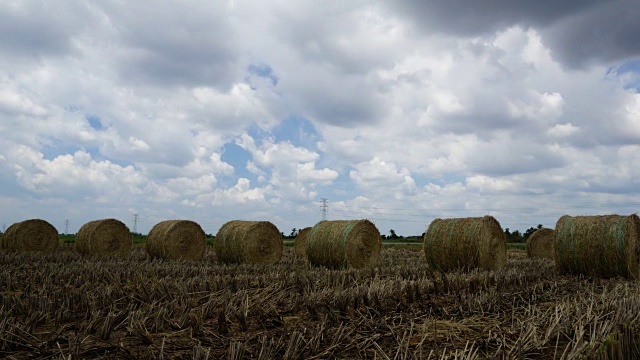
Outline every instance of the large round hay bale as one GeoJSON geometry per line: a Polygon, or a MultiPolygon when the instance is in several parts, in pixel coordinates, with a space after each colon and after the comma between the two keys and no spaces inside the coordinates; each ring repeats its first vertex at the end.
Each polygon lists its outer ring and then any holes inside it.
{"type": "Polygon", "coordinates": [[[187,220],[167,220],[159,223],[154,226],[149,233],[146,241],[145,248],[147,252],[151,257],[155,258],[179,260],[200,260],[204,255],[206,244],[206,235],[200,225],[195,222],[187,220]]]}
{"type": "Polygon", "coordinates": [[[554,260],[555,242],[555,230],[548,228],[540,228],[533,233],[527,240],[526,249],[527,257],[532,258],[544,258],[554,260]]]}
{"type": "Polygon", "coordinates": [[[506,237],[498,221],[490,215],[483,217],[440,219],[434,219],[425,233],[423,245],[426,259],[432,268],[441,271],[447,271],[460,269],[465,270],[480,268],[488,270],[497,270],[506,264],[506,237]]]}
{"type": "Polygon", "coordinates": [[[311,264],[334,268],[344,268],[348,267],[361,268],[375,264],[379,261],[382,244],[380,234],[375,225],[368,220],[337,220],[335,221],[322,221],[313,226],[308,236],[306,246],[306,256],[311,264]]]}
{"type": "Polygon", "coordinates": [[[638,239],[640,235],[640,218],[634,214],[629,216],[612,215],[594,216],[578,216],[574,217],[566,215],[560,218],[556,224],[555,259],[556,266],[561,272],[573,274],[581,274],[606,278],[620,276],[636,279],[639,277],[640,249],[638,245],[638,239]]]}
{"type": "Polygon", "coordinates": [[[32,219],[12,224],[5,232],[0,240],[0,248],[10,251],[24,252],[25,251],[36,251],[44,253],[50,253],[56,250],[59,244],[59,239],[58,232],[54,226],[44,220],[38,219],[32,219]]]}
{"type": "Polygon", "coordinates": [[[283,242],[281,233],[275,225],[267,221],[248,221],[234,220],[228,222],[223,225],[215,236],[214,249],[218,260],[224,263],[272,264],[277,262],[281,259],[283,251],[283,242]]]}
{"type": "Polygon", "coordinates": [[[75,245],[76,250],[82,254],[101,256],[125,256],[130,252],[132,245],[133,238],[127,226],[118,219],[106,219],[96,220],[85,223],[79,230],[76,236],[75,245]]]}
{"type": "Polygon", "coordinates": [[[298,234],[295,239],[294,244],[294,248],[296,256],[301,257],[306,257],[306,246],[308,237],[311,231],[312,227],[306,227],[299,231],[298,234]]]}

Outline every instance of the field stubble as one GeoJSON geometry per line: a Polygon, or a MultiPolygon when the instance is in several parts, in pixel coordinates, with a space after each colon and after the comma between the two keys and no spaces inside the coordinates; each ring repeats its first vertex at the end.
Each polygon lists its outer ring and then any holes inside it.
{"type": "Polygon", "coordinates": [[[209,246],[202,261],[192,262],[149,260],[142,247],[136,244],[130,256],[124,258],[98,259],[79,255],[66,246],[52,254],[0,253],[0,357],[27,358],[129,358],[264,359],[377,358],[381,359],[500,358],[627,358],[639,355],[640,294],[637,281],[556,275],[552,261],[542,259],[527,259],[524,250],[509,250],[507,265],[500,270],[441,273],[431,271],[424,260],[424,253],[417,247],[384,248],[379,266],[365,269],[334,270],[312,267],[295,255],[292,248],[286,248],[282,261],[273,265],[220,265],[209,246]]]}

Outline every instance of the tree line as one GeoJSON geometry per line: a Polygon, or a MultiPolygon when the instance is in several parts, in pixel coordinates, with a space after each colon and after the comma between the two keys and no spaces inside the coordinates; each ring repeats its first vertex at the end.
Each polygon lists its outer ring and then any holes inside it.
{"type": "MultiPolygon", "coordinates": [[[[504,231],[507,243],[525,243],[532,234],[543,227],[543,224],[538,224],[537,227],[529,227],[526,231],[522,232],[518,230],[512,231],[506,227],[504,231]]],[[[390,229],[388,234],[381,234],[381,240],[396,240],[415,241],[419,241],[424,238],[424,233],[420,235],[412,236],[406,236],[398,235],[394,229],[390,229]]],[[[301,229],[293,228],[288,236],[283,231],[282,235],[284,239],[295,239],[301,229]]]]}

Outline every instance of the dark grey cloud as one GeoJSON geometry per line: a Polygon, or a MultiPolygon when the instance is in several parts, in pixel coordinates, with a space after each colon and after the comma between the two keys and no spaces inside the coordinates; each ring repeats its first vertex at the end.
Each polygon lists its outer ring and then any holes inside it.
{"type": "Polygon", "coordinates": [[[483,33],[495,31],[505,27],[517,24],[540,26],[545,26],[599,4],[601,0],[580,0],[568,1],[544,0],[536,1],[492,0],[480,1],[458,0],[441,1],[437,0],[404,0],[391,2],[392,6],[397,6],[400,12],[411,17],[416,25],[430,32],[441,32],[467,36],[475,36],[483,33]]]}
{"type": "Polygon", "coordinates": [[[354,86],[350,84],[345,84],[349,89],[310,89],[308,93],[304,94],[302,99],[298,99],[301,103],[301,112],[321,122],[346,128],[352,128],[361,125],[371,125],[377,122],[386,112],[381,98],[376,94],[362,86],[354,86]]]}
{"type": "Polygon", "coordinates": [[[544,43],[551,48],[553,56],[569,67],[578,68],[595,63],[615,61],[634,56],[640,56],[640,20],[640,2],[625,0],[602,1],[592,0],[557,1],[553,0],[529,1],[496,0],[480,1],[457,0],[445,1],[431,0],[427,1],[407,0],[398,2],[390,2],[389,6],[403,16],[409,18],[416,27],[426,34],[446,33],[456,36],[479,36],[512,26],[533,27],[542,33],[544,43]]]}
{"type": "Polygon", "coordinates": [[[142,2],[132,2],[104,5],[105,14],[109,17],[124,47],[118,59],[118,68],[124,80],[144,84],[228,87],[238,75],[238,58],[240,54],[239,45],[235,39],[237,35],[229,19],[229,10],[222,4],[205,2],[199,6],[188,3],[170,1],[160,5],[149,5],[142,2]]]}
{"type": "Polygon", "coordinates": [[[81,5],[65,4],[65,7],[53,2],[21,1],[16,3],[0,2],[0,51],[3,57],[8,55],[19,56],[33,56],[64,55],[72,50],[72,37],[84,27],[83,19],[87,16],[86,8],[81,5]]]}
{"type": "Polygon", "coordinates": [[[606,63],[624,60],[628,58],[640,56],[640,1],[606,1],[595,7],[554,24],[542,32],[545,42],[552,48],[552,55],[570,67],[582,67],[594,63],[606,63]]]}

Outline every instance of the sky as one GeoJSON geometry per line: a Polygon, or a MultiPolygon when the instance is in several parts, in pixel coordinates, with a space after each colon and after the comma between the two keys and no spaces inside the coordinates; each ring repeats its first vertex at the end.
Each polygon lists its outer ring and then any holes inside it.
{"type": "Polygon", "coordinates": [[[182,218],[198,222],[206,232],[214,235],[225,222],[236,219],[272,221],[285,235],[322,220],[321,199],[327,199],[326,219],[371,219],[382,234],[420,235],[434,219],[492,215],[506,228],[523,231],[538,224],[553,228],[561,215],[633,214],[640,209],[640,19],[640,2],[628,0],[514,1],[510,0],[340,1],[176,1],[67,1],[3,0],[0,4],[0,225],[4,227],[33,217],[47,220],[61,232],[75,233],[87,221],[115,217],[137,232],[146,233],[159,221],[182,218]]]}

